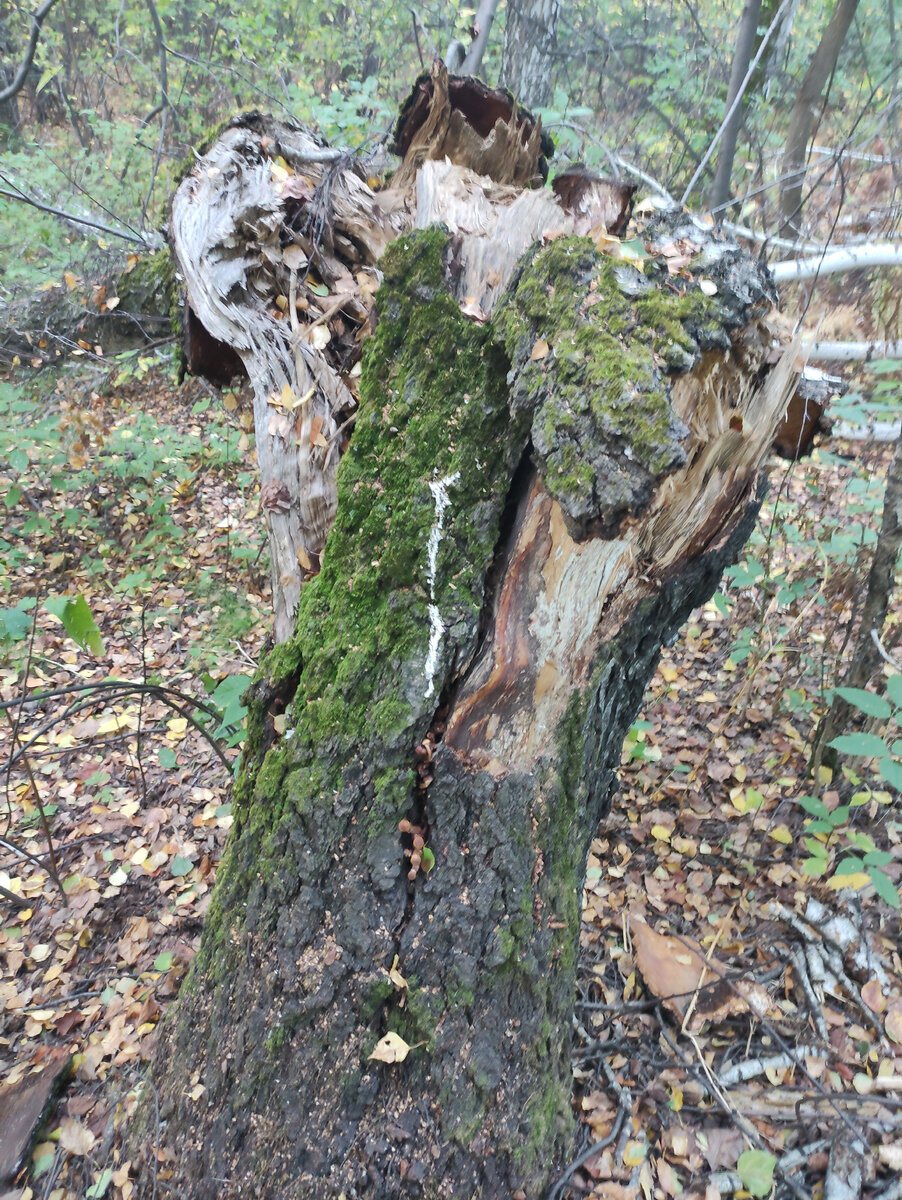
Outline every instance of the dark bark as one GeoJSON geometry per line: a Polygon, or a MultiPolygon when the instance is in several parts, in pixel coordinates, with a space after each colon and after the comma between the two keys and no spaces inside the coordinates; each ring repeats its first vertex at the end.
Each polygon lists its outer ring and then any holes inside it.
{"type": "MultiPolygon", "coordinates": [[[[745,79],[754,50],[759,18],[762,7],[762,0],[745,0],[732,65],[725,110],[729,112],[745,79]]],[[[725,126],[719,149],[716,173],[709,200],[709,207],[715,210],[726,204],[730,196],[730,183],[738,135],[742,124],[743,110],[739,103],[725,126]]]]}
{"type": "MultiPolygon", "coordinates": [[[[432,96],[398,176],[416,190],[416,223],[381,254],[375,335],[366,342],[354,434],[337,475],[336,516],[317,571],[300,590],[293,635],[265,661],[251,695],[248,743],[234,801],[235,822],[193,972],[162,1035],[153,1075],[162,1120],[157,1173],[145,1155],[142,1195],[193,1197],[454,1197],[539,1200],[573,1150],[570,1055],[581,888],[590,840],[609,803],[622,745],[664,641],[705,597],[749,533],[760,497],[759,468],[792,384],[792,353],[768,373],[772,330],[763,318],[773,295],[765,271],[733,247],[707,239],[697,266],[717,292],[708,298],[690,272],[671,278],[656,250],[695,228],[678,216],[644,231],[651,258],[644,273],[575,235],[593,213],[566,213],[549,190],[497,186],[443,157],[452,142],[462,157],[534,180],[541,148],[526,130],[503,121],[475,140],[465,138],[437,68],[432,96]],[[403,1041],[404,1059],[390,1063],[391,1034],[403,1041]]],[[[229,291],[244,330],[270,305],[261,271],[229,291]]],[[[260,179],[270,178],[267,145],[286,153],[290,130],[259,126],[260,179]]],[[[250,143],[225,135],[236,156],[224,177],[233,190],[250,143]]],[[[133,1161],[155,1136],[140,1123],[129,1134],[133,1161]]],[[[286,264],[274,255],[269,288],[280,290],[286,264]]],[[[245,261],[260,262],[251,220],[245,261]]],[[[384,213],[402,200],[382,193],[371,200],[384,213]]],[[[188,183],[180,226],[190,230],[191,187],[188,183]]],[[[254,383],[255,351],[237,345],[254,383]]]]}
{"type": "Polygon", "coordinates": [[[552,95],[554,57],[557,45],[557,26],[561,8],[561,0],[508,0],[506,25],[501,74],[501,81],[514,95],[519,102],[531,108],[541,107],[548,104],[552,95]]]}
{"type": "Polygon", "coordinates": [[[782,162],[781,209],[782,224],[781,237],[796,236],[800,233],[807,150],[824,91],[837,63],[840,51],[858,6],[858,0],[837,0],[833,13],[809,65],[792,109],[782,162]]]}

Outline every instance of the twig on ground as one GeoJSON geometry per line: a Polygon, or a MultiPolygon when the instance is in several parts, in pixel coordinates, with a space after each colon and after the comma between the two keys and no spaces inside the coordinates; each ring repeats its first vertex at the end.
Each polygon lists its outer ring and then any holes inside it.
{"type": "Polygon", "coordinates": [[[816,995],[810,978],[804,953],[796,946],[791,946],[789,950],[789,955],[797,981],[805,997],[811,1018],[820,1037],[826,1042],[829,1034],[821,1005],[816,995]]]}

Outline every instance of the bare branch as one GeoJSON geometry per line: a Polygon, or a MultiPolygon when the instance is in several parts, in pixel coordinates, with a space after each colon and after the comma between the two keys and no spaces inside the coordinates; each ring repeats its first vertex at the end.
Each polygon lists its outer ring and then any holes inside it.
{"type": "Polygon", "coordinates": [[[0,104],[17,95],[24,85],[29,71],[31,68],[39,39],[42,25],[46,17],[57,0],[45,0],[32,15],[32,26],[28,46],[15,77],[7,87],[0,91],[0,104]]]}
{"type": "Polygon", "coordinates": [[[868,267],[891,266],[902,266],[902,242],[881,244],[868,244],[838,248],[810,258],[784,261],[774,264],[771,269],[775,282],[782,283],[799,281],[836,273],[841,273],[868,267]]]}
{"type": "Polygon", "coordinates": [[[15,192],[0,188],[0,197],[7,199],[19,201],[39,210],[76,224],[96,229],[104,233],[141,246],[148,246],[153,244],[153,239],[149,237],[144,237],[91,220],[42,203],[24,193],[15,192]]]}

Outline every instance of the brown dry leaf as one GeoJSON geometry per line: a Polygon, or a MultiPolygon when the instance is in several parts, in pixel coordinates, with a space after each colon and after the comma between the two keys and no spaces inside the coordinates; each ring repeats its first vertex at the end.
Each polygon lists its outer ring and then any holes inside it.
{"type": "Polygon", "coordinates": [[[460,307],[461,314],[480,324],[484,323],[488,320],[488,316],[476,300],[472,298],[468,298],[460,307]]]}
{"type": "Polygon", "coordinates": [[[894,1006],[893,1010],[887,1015],[884,1025],[886,1034],[890,1039],[898,1044],[902,1044],[902,1007],[894,1006]]]}
{"type": "MultiPolygon", "coordinates": [[[[283,256],[283,261],[290,270],[300,270],[307,266],[308,257],[301,247],[295,244],[284,247],[283,256]]],[[[300,177],[297,177],[297,182],[300,182],[300,177]]]]}
{"type": "Polygon", "coordinates": [[[881,985],[876,979],[871,979],[861,988],[861,998],[870,1010],[875,1013],[882,1013],[886,1007],[886,1002],[881,985]]]}
{"type": "Polygon", "coordinates": [[[549,354],[549,343],[543,338],[538,338],[535,343],[530,354],[530,359],[534,361],[544,359],[549,354]]]}
{"type": "Polygon", "coordinates": [[[633,921],[631,932],[636,964],[650,992],[662,1001],[677,1017],[683,1017],[702,978],[710,982],[714,977],[714,970],[706,964],[705,956],[698,944],[691,939],[681,940],[671,936],[660,935],[643,921],[633,921]]]}
{"type": "Polygon", "coordinates": [[[714,1127],[700,1131],[698,1136],[699,1146],[711,1170],[714,1171],[722,1167],[730,1168],[734,1166],[745,1147],[744,1135],[734,1127],[725,1128],[714,1127]]]}
{"type": "Polygon", "coordinates": [[[70,1117],[65,1117],[61,1122],[59,1128],[59,1143],[62,1148],[76,1155],[84,1155],[89,1153],[96,1141],[95,1135],[85,1126],[80,1122],[70,1117]]]}
{"type": "Polygon", "coordinates": [[[403,1061],[407,1056],[411,1048],[397,1033],[389,1032],[380,1039],[369,1056],[369,1059],[391,1064],[403,1061]]]}

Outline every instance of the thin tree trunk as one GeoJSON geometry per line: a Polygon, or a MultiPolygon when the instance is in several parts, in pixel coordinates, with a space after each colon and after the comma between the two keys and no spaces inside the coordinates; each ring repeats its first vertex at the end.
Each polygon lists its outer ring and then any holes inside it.
{"type": "Polygon", "coordinates": [[[541,107],[548,104],[552,95],[554,56],[557,44],[557,26],[561,8],[561,0],[508,0],[501,78],[502,84],[510,89],[518,102],[529,108],[541,107]]]}
{"type": "MultiPolygon", "coordinates": [[[[539,1200],[573,1149],[570,1052],[581,889],[589,843],[608,804],[623,742],[665,640],[708,595],[750,531],[760,498],[759,469],[794,381],[795,346],[768,375],[773,329],[764,317],[774,295],[764,269],[735,250],[708,244],[700,273],[718,289],[715,301],[687,274],[669,278],[658,251],[677,234],[665,221],[645,233],[656,266],[645,276],[576,233],[597,226],[608,199],[593,176],[565,210],[550,190],[526,186],[541,173],[539,133],[499,95],[471,85],[464,96],[438,65],[405,106],[396,143],[405,155],[394,194],[369,195],[376,227],[403,209],[412,223],[378,258],[382,280],[363,358],[355,430],[336,477],[336,516],[317,571],[300,591],[292,636],[264,662],[250,698],[248,740],[234,797],[235,822],[193,973],[163,1031],[152,1078],[160,1105],[159,1145],[140,1120],[130,1132],[132,1161],[143,1159],[142,1196],[194,1198],[431,1197],[539,1200]]],[[[221,320],[224,293],[236,329],[256,328],[294,269],[292,199],[304,189],[272,171],[272,155],[289,164],[303,139],[283,125],[246,123],[228,132],[183,187],[179,262],[214,265],[186,280],[194,305],[211,288],[204,314],[221,320]],[[247,199],[244,172],[260,180],[258,219],[245,207],[238,255],[225,197],[214,222],[224,241],[180,245],[205,179],[247,199]],[[219,275],[225,249],[255,273],[219,275]],[[261,213],[287,216],[274,243],[261,213]]],[[[244,334],[236,346],[252,371],[271,369],[244,334]]],[[[343,243],[344,262],[363,244],[343,243]]]]}
{"type": "Polygon", "coordinates": [[[810,63],[793,106],[783,155],[781,196],[782,236],[798,236],[800,232],[807,150],[824,90],[834,70],[844,41],[858,6],[858,0],[837,0],[833,13],[810,63]]]}
{"type": "Polygon", "coordinates": [[[499,4],[499,0],[481,0],[473,21],[473,30],[474,34],[472,42],[460,69],[461,73],[467,75],[477,75],[481,72],[483,60],[488,43],[490,33],[499,4]]]}
{"type": "MultiPolygon", "coordinates": [[[[882,662],[873,638],[874,632],[879,637],[883,630],[895,584],[896,569],[902,544],[902,435],[896,442],[893,458],[888,469],[881,525],[868,578],[867,590],[851,661],[841,681],[844,687],[865,688],[882,662]]],[[[831,704],[814,737],[813,761],[816,767],[828,755],[829,742],[848,727],[854,710],[852,704],[835,694],[831,704]]]]}
{"type": "MultiPolygon", "coordinates": [[[[752,58],[763,0],[746,0],[743,10],[735,49],[725,108],[729,112],[744,80],[752,58]]],[[[730,183],[738,135],[742,124],[743,112],[742,105],[738,105],[727,123],[722,135],[715,177],[709,199],[710,209],[717,209],[726,204],[730,196],[730,183]]]]}

